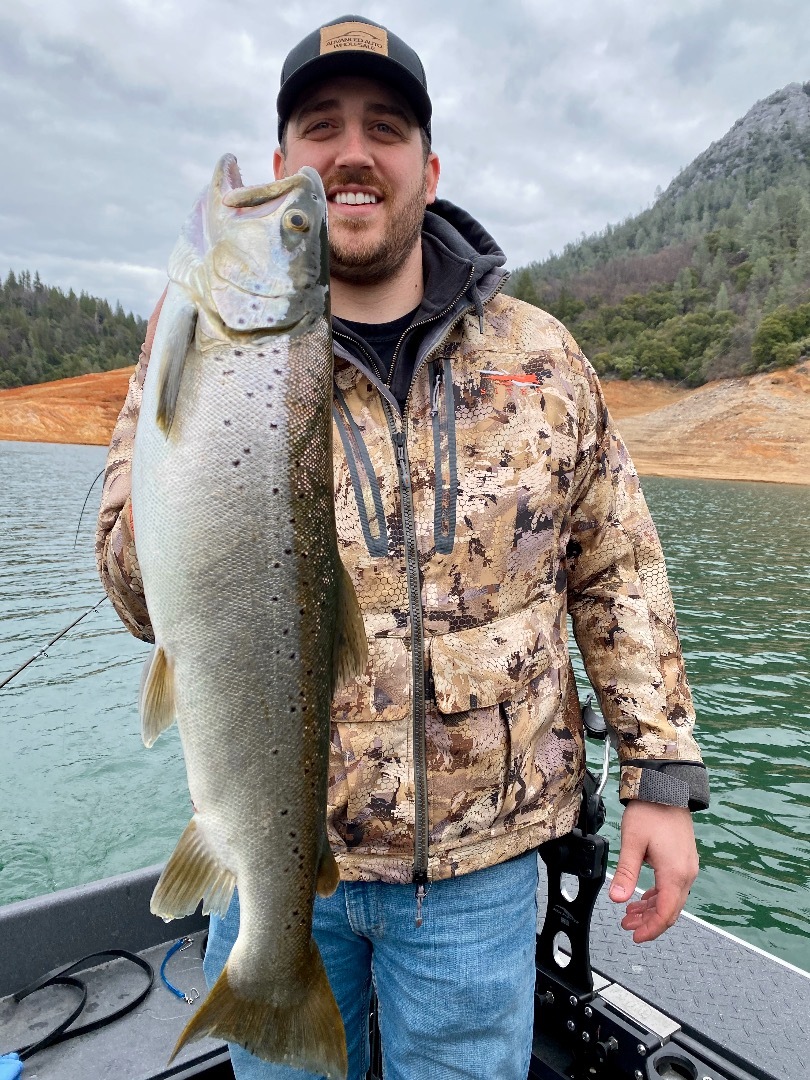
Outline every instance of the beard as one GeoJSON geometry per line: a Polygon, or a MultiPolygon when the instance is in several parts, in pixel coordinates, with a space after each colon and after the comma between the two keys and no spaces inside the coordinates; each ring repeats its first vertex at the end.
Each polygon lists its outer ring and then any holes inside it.
{"type": "MultiPolygon", "coordinates": [[[[378,284],[393,277],[404,264],[420,239],[426,204],[427,185],[424,173],[416,186],[402,197],[401,205],[389,216],[386,230],[381,238],[373,240],[364,236],[368,227],[364,220],[342,220],[340,227],[343,237],[337,237],[330,231],[329,242],[331,275],[340,280],[355,284],[378,284]]],[[[384,201],[393,206],[392,190],[369,170],[341,170],[326,177],[323,186],[355,184],[374,187],[381,192],[384,201]]]]}

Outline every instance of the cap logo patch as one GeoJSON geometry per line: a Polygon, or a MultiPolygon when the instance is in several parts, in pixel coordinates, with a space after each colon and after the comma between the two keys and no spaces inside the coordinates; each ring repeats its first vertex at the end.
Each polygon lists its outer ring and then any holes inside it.
{"type": "Polygon", "coordinates": [[[354,51],[365,51],[384,56],[388,56],[388,35],[386,29],[359,22],[350,21],[320,28],[320,55],[347,50],[354,51]]]}

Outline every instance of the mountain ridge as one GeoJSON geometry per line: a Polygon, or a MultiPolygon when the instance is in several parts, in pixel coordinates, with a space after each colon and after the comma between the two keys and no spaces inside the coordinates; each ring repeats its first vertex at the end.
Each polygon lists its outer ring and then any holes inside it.
{"type": "Polygon", "coordinates": [[[679,172],[663,193],[663,197],[676,197],[697,183],[709,181],[723,175],[733,176],[736,170],[745,169],[746,153],[765,136],[770,139],[781,138],[783,130],[787,129],[800,135],[810,132],[810,81],[803,84],[793,82],[757,102],[719,139],[714,141],[685,168],[679,172]]]}
{"type": "Polygon", "coordinates": [[[810,82],[792,83],[754,104],[726,133],[682,169],[648,209],[514,272],[507,292],[545,308],[565,322],[600,374],[677,379],[693,386],[714,378],[747,374],[793,364],[810,353],[810,82]]]}

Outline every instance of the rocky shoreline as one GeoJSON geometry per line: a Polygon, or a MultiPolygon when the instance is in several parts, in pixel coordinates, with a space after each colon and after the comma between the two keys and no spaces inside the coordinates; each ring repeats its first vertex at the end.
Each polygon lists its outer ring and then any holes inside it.
{"type": "MultiPolygon", "coordinates": [[[[804,362],[796,367],[754,376],[714,382],[693,390],[648,380],[605,381],[604,394],[641,475],[810,484],[810,363],[804,362]]],[[[0,391],[0,440],[107,445],[126,392],[132,367],[76,378],[0,391]]]]}

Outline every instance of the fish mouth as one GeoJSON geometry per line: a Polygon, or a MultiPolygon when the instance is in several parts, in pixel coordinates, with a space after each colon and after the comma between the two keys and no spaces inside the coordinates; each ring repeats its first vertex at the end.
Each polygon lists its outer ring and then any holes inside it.
{"type": "Polygon", "coordinates": [[[266,212],[272,212],[290,193],[315,183],[316,191],[323,188],[316,170],[306,166],[299,172],[272,182],[248,187],[243,186],[241,174],[236,159],[231,155],[226,155],[221,162],[220,189],[224,205],[234,209],[248,209],[263,206],[266,212]]]}

